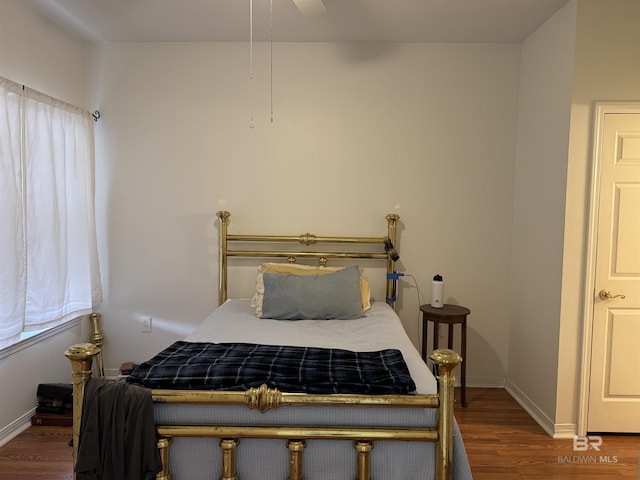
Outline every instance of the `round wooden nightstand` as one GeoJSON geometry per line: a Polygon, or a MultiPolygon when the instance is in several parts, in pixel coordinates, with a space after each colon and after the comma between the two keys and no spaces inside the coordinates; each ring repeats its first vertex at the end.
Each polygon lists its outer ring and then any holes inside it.
{"type": "Polygon", "coordinates": [[[420,306],[423,322],[422,355],[423,359],[427,360],[427,345],[428,321],[434,322],[433,343],[433,350],[437,349],[439,341],[439,327],[440,323],[449,325],[448,332],[448,348],[453,349],[453,328],[455,324],[461,324],[461,350],[460,354],[462,358],[461,369],[461,406],[467,407],[466,396],[466,347],[467,317],[470,313],[469,309],[462,306],[446,304],[441,308],[435,308],[428,304],[420,306]]]}

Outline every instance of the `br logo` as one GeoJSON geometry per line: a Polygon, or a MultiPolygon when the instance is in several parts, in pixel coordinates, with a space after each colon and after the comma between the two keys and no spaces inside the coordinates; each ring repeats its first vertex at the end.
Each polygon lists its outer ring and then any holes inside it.
{"type": "Polygon", "coordinates": [[[600,446],[602,445],[603,441],[602,437],[598,436],[588,435],[590,436],[573,436],[573,451],[587,451],[591,450],[600,451],[600,446]]]}

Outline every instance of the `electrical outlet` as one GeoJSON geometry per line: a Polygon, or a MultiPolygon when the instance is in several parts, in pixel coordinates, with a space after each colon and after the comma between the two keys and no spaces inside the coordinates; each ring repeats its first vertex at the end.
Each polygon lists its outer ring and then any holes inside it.
{"type": "Polygon", "coordinates": [[[141,322],[141,332],[144,333],[151,333],[152,331],[152,317],[148,316],[146,317],[142,317],[141,322]]]}

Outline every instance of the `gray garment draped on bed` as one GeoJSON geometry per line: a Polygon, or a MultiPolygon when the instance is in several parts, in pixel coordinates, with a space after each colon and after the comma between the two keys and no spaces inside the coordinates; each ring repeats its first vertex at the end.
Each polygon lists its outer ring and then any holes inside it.
{"type": "Polygon", "coordinates": [[[76,466],[76,480],[152,480],[162,468],[157,442],[153,413],[153,405],[150,390],[121,382],[111,382],[101,378],[91,378],[85,388],[85,392],[76,466]]]}

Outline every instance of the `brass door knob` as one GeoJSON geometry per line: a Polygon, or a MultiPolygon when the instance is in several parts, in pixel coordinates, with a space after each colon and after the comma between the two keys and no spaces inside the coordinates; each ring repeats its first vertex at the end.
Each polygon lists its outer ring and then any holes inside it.
{"type": "Polygon", "coordinates": [[[599,297],[603,300],[605,300],[617,298],[625,299],[626,298],[624,294],[613,295],[610,290],[606,289],[602,289],[599,293],[599,297]]]}

